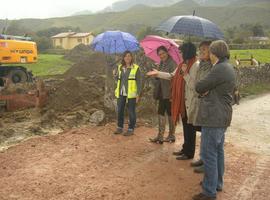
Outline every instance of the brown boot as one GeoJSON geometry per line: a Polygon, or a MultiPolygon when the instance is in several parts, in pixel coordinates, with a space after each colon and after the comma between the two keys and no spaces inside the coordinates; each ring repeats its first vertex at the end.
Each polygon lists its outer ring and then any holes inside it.
{"type": "Polygon", "coordinates": [[[150,138],[150,140],[149,138],[150,142],[161,144],[163,144],[163,140],[164,142],[163,138],[165,130],[166,122],[166,120],[164,116],[160,115],[159,114],[158,119],[159,126],[158,135],[154,138],[150,138]]]}
{"type": "Polygon", "coordinates": [[[175,125],[173,121],[171,116],[168,116],[169,129],[169,133],[168,137],[164,140],[164,142],[168,142],[172,143],[175,142],[175,125]]]}

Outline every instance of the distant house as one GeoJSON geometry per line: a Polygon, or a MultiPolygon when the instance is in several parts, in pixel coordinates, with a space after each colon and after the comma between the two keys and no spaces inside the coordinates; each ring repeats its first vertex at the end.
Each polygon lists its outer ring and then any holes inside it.
{"type": "Polygon", "coordinates": [[[88,45],[93,41],[94,37],[92,33],[82,33],[70,32],[66,32],[64,33],[60,33],[56,35],[51,37],[52,41],[53,41],[53,45],[55,48],[72,49],[76,46],[80,44],[83,44],[88,45]]]}
{"type": "Polygon", "coordinates": [[[255,36],[253,37],[249,37],[250,40],[255,41],[256,41],[260,44],[269,44],[270,42],[270,41],[269,37],[263,37],[255,36]]]}

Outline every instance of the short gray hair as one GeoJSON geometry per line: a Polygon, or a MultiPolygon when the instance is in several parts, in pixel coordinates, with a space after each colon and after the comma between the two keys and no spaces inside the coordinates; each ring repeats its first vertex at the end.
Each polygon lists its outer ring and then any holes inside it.
{"type": "Polygon", "coordinates": [[[209,48],[209,51],[213,54],[219,59],[229,58],[230,56],[229,48],[226,42],[222,40],[218,40],[213,42],[212,42],[209,48]]]}

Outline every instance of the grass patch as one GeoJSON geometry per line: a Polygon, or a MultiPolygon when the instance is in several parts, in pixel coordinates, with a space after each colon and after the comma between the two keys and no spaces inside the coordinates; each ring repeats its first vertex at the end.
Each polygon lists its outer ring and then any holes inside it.
{"type": "Polygon", "coordinates": [[[72,62],[69,61],[64,59],[63,56],[63,55],[43,54],[39,54],[38,57],[38,62],[34,64],[29,64],[21,65],[27,68],[29,70],[31,70],[35,77],[36,76],[46,76],[62,74],[68,69],[71,67],[72,63],[72,62]]]}
{"type": "MultiPolygon", "coordinates": [[[[254,58],[261,63],[270,63],[270,49],[249,49],[247,50],[232,50],[230,51],[231,55],[231,61],[234,62],[234,58],[236,54],[237,58],[244,59],[249,59],[252,54],[254,58]]],[[[248,63],[247,61],[246,63],[248,63]]]]}
{"type": "Polygon", "coordinates": [[[256,95],[263,94],[269,92],[270,92],[270,83],[261,83],[257,84],[254,84],[246,87],[240,90],[241,96],[246,97],[244,96],[256,95]]]}

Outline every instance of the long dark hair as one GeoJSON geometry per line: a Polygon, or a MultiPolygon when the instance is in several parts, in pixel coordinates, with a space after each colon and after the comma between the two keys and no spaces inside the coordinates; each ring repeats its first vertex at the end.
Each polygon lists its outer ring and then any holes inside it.
{"type": "Polygon", "coordinates": [[[132,58],[131,62],[131,66],[134,62],[134,58],[133,55],[131,51],[125,51],[122,56],[121,64],[122,66],[126,66],[126,63],[124,58],[125,58],[127,54],[130,54],[132,58]]]}
{"type": "Polygon", "coordinates": [[[184,62],[185,62],[195,57],[196,55],[196,47],[193,43],[189,42],[186,43],[184,43],[181,47],[180,45],[179,49],[182,53],[183,58],[184,62]]]}

